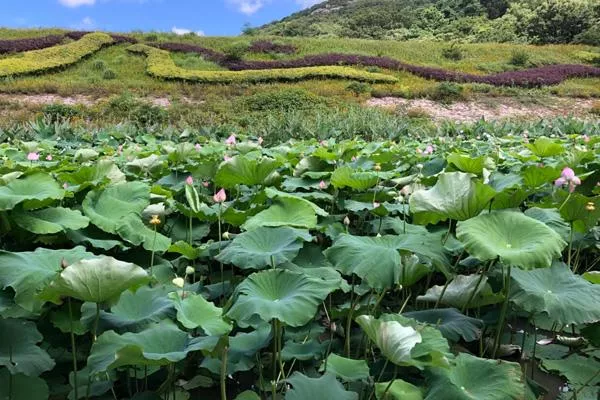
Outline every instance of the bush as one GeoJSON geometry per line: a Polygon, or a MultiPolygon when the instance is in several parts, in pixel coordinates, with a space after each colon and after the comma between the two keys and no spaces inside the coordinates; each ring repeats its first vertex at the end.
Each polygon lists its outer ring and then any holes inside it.
{"type": "Polygon", "coordinates": [[[308,109],[324,104],[324,100],[318,96],[311,93],[306,90],[297,88],[292,88],[275,91],[258,93],[245,98],[245,104],[248,109],[252,111],[284,110],[284,111],[308,109]]]}
{"type": "Polygon", "coordinates": [[[149,34],[145,36],[145,40],[149,42],[154,42],[158,41],[158,35],[156,34],[149,34]]]}
{"type": "Polygon", "coordinates": [[[58,122],[71,119],[72,118],[80,115],[80,111],[77,109],[71,106],[63,104],[50,104],[43,107],[42,112],[45,118],[52,122],[58,122]]]}
{"type": "Polygon", "coordinates": [[[577,35],[574,39],[575,43],[585,44],[595,46],[600,46],[600,20],[599,20],[587,30],[577,35]]]}
{"type": "Polygon", "coordinates": [[[95,70],[100,71],[104,71],[106,68],[106,64],[104,60],[97,60],[92,63],[92,68],[95,70]]]}
{"type": "Polygon", "coordinates": [[[110,69],[106,69],[103,74],[103,79],[108,80],[112,80],[117,78],[117,74],[112,70],[110,69]]]}
{"type": "Polygon", "coordinates": [[[515,66],[524,66],[529,62],[530,56],[528,53],[522,50],[518,50],[513,52],[509,61],[509,63],[515,66]]]}
{"type": "Polygon", "coordinates": [[[234,43],[226,49],[224,53],[226,60],[232,62],[237,61],[241,61],[248,50],[248,45],[244,43],[234,43]]]}
{"type": "Polygon", "coordinates": [[[55,46],[61,43],[64,38],[64,35],[50,35],[36,38],[15,39],[11,40],[0,40],[0,54],[13,53],[42,49],[55,46]]]}
{"type": "Polygon", "coordinates": [[[453,44],[449,47],[445,47],[447,48],[442,49],[442,56],[447,59],[455,61],[458,61],[464,58],[463,50],[458,46],[455,44],[453,44]]]}
{"type": "Polygon", "coordinates": [[[99,50],[104,46],[113,43],[113,39],[109,35],[102,33],[92,33],[84,36],[79,40],[65,45],[56,46],[41,50],[36,50],[23,53],[16,57],[12,57],[0,59],[0,77],[19,75],[46,71],[70,65],[75,63],[99,50]]]}
{"type": "Polygon", "coordinates": [[[163,108],[146,103],[140,103],[129,113],[128,119],[136,125],[142,127],[152,126],[165,124],[168,120],[168,112],[163,108]]]}
{"type": "Polygon", "coordinates": [[[442,82],[437,86],[433,92],[430,97],[434,100],[444,102],[451,102],[465,99],[463,93],[464,89],[462,86],[452,82],[442,82]]]}
{"type": "Polygon", "coordinates": [[[346,90],[352,92],[356,97],[360,96],[360,95],[371,91],[372,89],[370,85],[364,82],[351,82],[346,88],[346,90]]]}

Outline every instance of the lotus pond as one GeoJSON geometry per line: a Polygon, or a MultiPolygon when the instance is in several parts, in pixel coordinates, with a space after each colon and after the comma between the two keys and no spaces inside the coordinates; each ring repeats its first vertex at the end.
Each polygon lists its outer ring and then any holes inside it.
{"type": "Polygon", "coordinates": [[[222,141],[184,135],[177,141],[142,135],[134,139],[107,134],[70,139],[54,137],[0,144],[0,399],[92,398],[121,399],[389,399],[416,400],[597,399],[600,389],[600,185],[600,137],[582,134],[554,137],[520,135],[468,137],[406,138],[397,142],[329,141],[288,142],[272,147],[262,146],[260,138],[232,137],[222,141]]]}

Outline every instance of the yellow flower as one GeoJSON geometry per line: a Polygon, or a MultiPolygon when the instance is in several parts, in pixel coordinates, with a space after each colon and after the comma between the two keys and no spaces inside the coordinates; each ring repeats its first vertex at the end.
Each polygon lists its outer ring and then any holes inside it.
{"type": "Polygon", "coordinates": [[[152,215],[150,222],[151,225],[158,225],[162,222],[161,221],[158,215],[152,215]]]}
{"type": "Polygon", "coordinates": [[[379,163],[375,164],[374,169],[374,170],[378,172],[381,171],[381,166],[379,163]]]}
{"type": "Polygon", "coordinates": [[[588,202],[586,205],[586,210],[591,212],[594,211],[595,211],[595,204],[592,202],[588,202]]]}

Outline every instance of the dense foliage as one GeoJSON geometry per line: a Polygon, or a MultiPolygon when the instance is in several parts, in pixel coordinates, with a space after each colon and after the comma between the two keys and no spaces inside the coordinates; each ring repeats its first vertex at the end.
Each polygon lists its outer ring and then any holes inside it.
{"type": "Polygon", "coordinates": [[[0,77],[7,77],[35,73],[45,72],[68,66],[75,63],[101,49],[102,47],[113,43],[111,36],[103,33],[92,33],[84,36],[79,40],[63,45],[25,52],[18,55],[0,59],[0,77]]]}
{"type": "Polygon", "coordinates": [[[257,29],[246,29],[247,34],[265,33],[286,36],[328,36],[402,40],[411,39],[429,39],[485,42],[580,43],[600,45],[598,30],[600,18],[600,8],[595,0],[427,0],[330,0],[318,4],[308,9],[257,29]]]}
{"type": "MultiPolygon", "coordinates": [[[[435,138],[404,136],[395,141],[331,140],[290,141],[269,147],[260,138],[230,137],[215,141],[187,132],[166,137],[155,134],[128,135],[115,128],[87,135],[49,134],[0,144],[0,236],[0,393],[7,399],[84,398],[111,394],[118,399],[151,390],[157,396],[219,398],[354,399],[534,399],[545,390],[534,383],[541,376],[537,367],[569,383],[562,398],[594,398],[600,389],[598,350],[600,288],[598,279],[600,199],[600,138],[587,129],[556,138],[550,130],[534,130],[518,135],[495,136],[483,131],[479,138],[459,132],[435,138]]],[[[548,390],[558,391],[560,380],[545,384],[548,390]]]]}
{"type": "Polygon", "coordinates": [[[48,35],[43,37],[35,38],[16,39],[4,40],[0,40],[0,54],[13,53],[42,49],[60,44],[65,37],[61,35],[48,35]]]}

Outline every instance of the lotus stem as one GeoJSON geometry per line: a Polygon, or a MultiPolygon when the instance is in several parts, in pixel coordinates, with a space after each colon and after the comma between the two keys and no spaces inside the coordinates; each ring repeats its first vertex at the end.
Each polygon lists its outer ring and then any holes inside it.
{"type": "MultiPolygon", "coordinates": [[[[13,376],[11,372],[9,371],[8,393],[8,400],[12,400],[13,384],[13,376]]],[[[13,362],[12,346],[13,345],[9,344],[9,361],[10,365],[14,365],[13,362]]]]}
{"type": "Polygon", "coordinates": [[[277,377],[277,348],[278,350],[277,341],[277,320],[273,319],[272,323],[273,335],[273,342],[272,357],[273,357],[272,361],[273,377],[272,381],[276,383],[277,377]]]}
{"type": "Polygon", "coordinates": [[[474,298],[478,290],[481,283],[486,272],[490,270],[496,261],[496,259],[495,259],[490,262],[490,263],[487,268],[484,268],[480,270],[480,276],[476,284],[476,285],[467,301],[463,306],[461,310],[462,313],[464,314],[470,304],[474,298]]]}
{"type": "Polygon", "coordinates": [[[354,307],[354,298],[355,280],[355,276],[353,273],[351,283],[350,309],[347,317],[345,329],[345,344],[344,346],[346,357],[350,357],[350,333],[352,318],[354,307]]]}
{"type": "Polygon", "coordinates": [[[445,284],[439,297],[435,304],[434,309],[437,309],[441,303],[441,302],[446,291],[449,285],[453,280],[453,278],[449,279],[447,279],[445,284]]]}
{"type": "Polygon", "coordinates": [[[396,365],[394,369],[394,374],[392,379],[387,386],[381,398],[385,400],[386,398],[386,396],[392,385],[396,379],[398,372],[398,366],[396,365]]]}
{"type": "Polygon", "coordinates": [[[154,225],[153,242],[151,254],[150,267],[150,275],[152,279],[153,277],[153,269],[155,257],[155,248],[157,233],[157,227],[158,226],[154,225]]]}
{"type": "Polygon", "coordinates": [[[227,369],[227,365],[228,347],[225,347],[223,351],[221,366],[220,382],[221,396],[221,400],[227,400],[226,383],[227,369]]]}
{"type": "Polygon", "coordinates": [[[531,377],[532,381],[534,379],[535,365],[535,360],[537,341],[537,328],[535,324],[535,320],[533,319],[532,318],[532,323],[534,331],[534,335],[533,348],[531,362],[531,377]]]}
{"type": "MultiPolygon", "coordinates": [[[[219,203],[218,225],[219,245],[219,254],[221,253],[222,245],[222,228],[221,221],[222,207],[222,203],[219,203]]],[[[221,294],[224,300],[225,294],[224,269],[223,262],[220,262],[220,270],[221,280],[222,292],[221,294]]]]}
{"type": "Polygon", "coordinates": [[[96,310],[92,333],[93,337],[93,342],[96,342],[97,338],[97,333],[99,321],[100,313],[100,307],[99,303],[96,303],[96,310]]]}
{"type": "Polygon", "coordinates": [[[445,236],[442,242],[442,245],[446,245],[445,244],[449,237],[452,229],[452,219],[450,219],[449,222],[449,226],[445,236]]]}
{"type": "Polygon", "coordinates": [[[371,393],[368,399],[368,400],[372,400],[372,399],[375,394],[376,389],[375,388],[375,384],[381,380],[389,363],[389,361],[390,360],[386,359],[382,369],[377,379],[374,383],[373,387],[373,391],[371,393]]]}
{"type": "Polygon", "coordinates": [[[73,371],[74,393],[75,399],[78,399],[78,382],[77,375],[78,369],[77,362],[76,347],[74,330],[73,317],[72,311],[71,298],[67,297],[70,327],[70,334],[72,357],[73,367],[73,371]]]}
{"type": "Polygon", "coordinates": [[[499,321],[498,322],[496,336],[494,343],[493,354],[493,358],[496,358],[500,343],[505,321],[508,308],[510,292],[511,268],[508,264],[505,280],[504,286],[505,298],[502,307],[499,321]]]}
{"type": "Polygon", "coordinates": [[[567,261],[567,265],[572,269],[571,261],[572,255],[573,234],[573,222],[571,222],[570,225],[570,234],[568,250],[567,261]]]}

